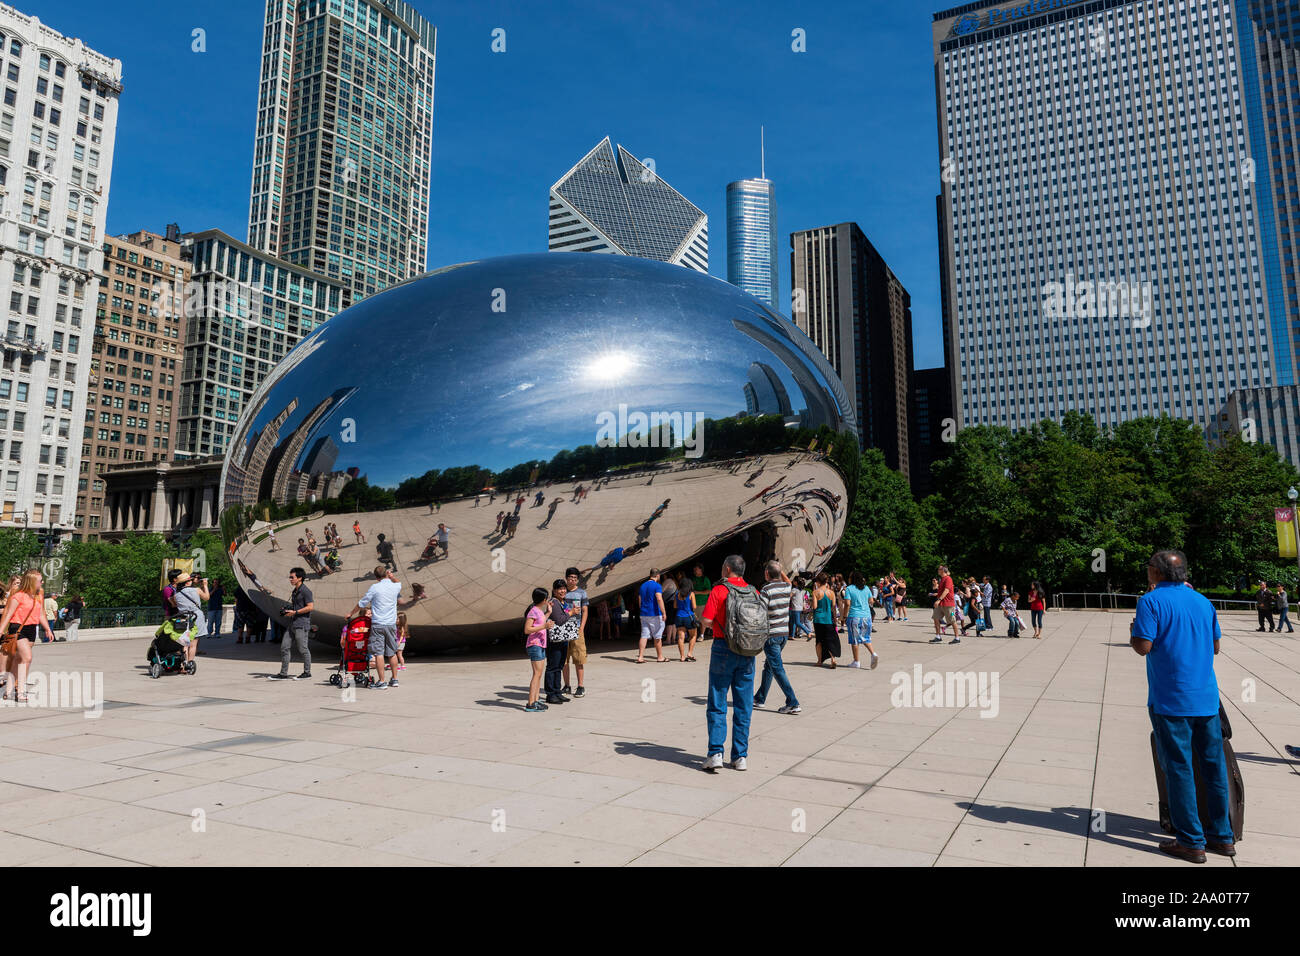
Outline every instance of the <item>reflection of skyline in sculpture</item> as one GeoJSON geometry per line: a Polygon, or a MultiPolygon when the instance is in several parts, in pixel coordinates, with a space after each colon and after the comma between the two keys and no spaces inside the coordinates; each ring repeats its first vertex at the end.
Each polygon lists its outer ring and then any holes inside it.
{"type": "Polygon", "coordinates": [[[793,342],[780,340],[766,328],[760,328],[734,319],[732,325],[746,335],[761,343],[782,359],[799,386],[808,406],[798,413],[799,424],[806,427],[811,423],[834,423],[832,427],[839,430],[853,420],[853,414],[842,385],[824,358],[819,352],[812,357],[816,363],[824,367],[821,371],[834,390],[833,399],[817,381],[809,369],[803,363],[808,360],[804,352],[796,352],[793,342]],[[839,409],[834,407],[832,400],[838,401],[839,409]]]}
{"type": "MultiPolygon", "coordinates": [[[[278,440],[280,429],[298,405],[296,397],[288,403],[285,408],[260,430],[252,435],[248,443],[245,464],[239,468],[239,489],[241,502],[247,506],[255,505],[259,499],[261,480],[278,440]]],[[[235,450],[232,445],[231,455],[232,459],[235,450]]]]}
{"type": "Polygon", "coordinates": [[[326,415],[342,406],[357,390],[354,385],[336,390],[316,405],[286,439],[271,455],[266,465],[270,481],[264,478],[261,489],[260,500],[270,499],[281,505],[285,505],[291,500],[306,500],[306,486],[297,480],[300,473],[294,467],[303,449],[315,434],[318,425],[326,415]]]}
{"type": "Polygon", "coordinates": [[[674,265],[626,256],[560,256],[541,254],[470,263],[393,287],[339,314],[302,344],[311,350],[293,368],[276,372],[237,426],[224,475],[222,525],[232,555],[272,590],[260,593],[236,563],[236,578],[258,605],[272,612],[286,596],[287,571],[302,559],[290,549],[272,550],[263,519],[270,518],[285,541],[325,522],[359,523],[367,542],[344,540],[335,573],[312,573],[313,622],[324,640],[372,581],[377,536],[383,532],[404,588],[413,648],[437,648],[496,640],[515,632],[533,587],[547,586],[568,567],[594,568],[609,554],[644,542],[643,549],[591,576],[588,588],[593,604],[638,586],[651,566],[672,570],[704,560],[712,577],[725,553],[742,553],[761,580],[761,563],[774,557],[820,569],[834,553],[858,479],[854,413],[824,358],[795,326],[731,284],[674,265]],[[473,333],[494,288],[510,289],[509,329],[496,336],[473,333]],[[441,521],[449,528],[449,550],[426,550],[441,521]],[[267,515],[254,514],[244,503],[250,497],[270,506],[267,515]],[[668,499],[673,502],[651,525],[643,521],[668,499]],[[256,475],[243,475],[241,461],[260,463],[256,475]],[[339,394],[341,368],[351,389],[339,394]],[[342,479],[360,481],[338,495],[342,479]],[[617,441],[633,431],[646,441],[617,441]],[[753,413],[739,411],[743,392],[753,413]],[[292,507],[316,499],[323,507],[292,507]]]}
{"type": "Polygon", "coordinates": [[[788,393],[776,373],[768,364],[754,361],[749,367],[749,379],[744,388],[748,415],[779,415],[788,421],[792,416],[792,409],[788,393]]]}

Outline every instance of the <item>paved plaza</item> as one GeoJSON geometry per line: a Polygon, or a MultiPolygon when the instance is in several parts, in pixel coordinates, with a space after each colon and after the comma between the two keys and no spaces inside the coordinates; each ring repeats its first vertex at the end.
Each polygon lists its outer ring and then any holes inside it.
{"type": "MultiPolygon", "coordinates": [[[[398,689],[344,694],[325,683],[336,655],[316,644],[313,681],[267,681],[278,668],[277,647],[206,640],[197,675],[149,678],[144,669],[147,638],[92,639],[35,648],[35,670],[103,672],[103,715],[38,707],[1,706],[0,851],[10,864],[45,865],[466,865],[967,865],[1192,867],[1159,854],[1144,664],[1127,646],[1128,613],[1050,612],[1044,639],[970,638],[959,646],[929,645],[928,615],[918,610],[911,623],[878,626],[879,670],[817,669],[811,644],[788,645],[789,671],[805,713],[779,716],[779,690],[753,718],[748,771],[701,772],[708,644],[696,650],[699,662],[635,665],[631,643],[592,644],[587,696],[539,714],[523,713],[529,667],[521,652],[477,653],[411,660],[398,689]],[[891,677],[925,671],[998,674],[997,716],[983,717],[978,700],[963,708],[892,706],[891,677]]],[[[1225,638],[1217,670],[1247,790],[1246,833],[1235,862],[1211,855],[1207,867],[1300,864],[1299,776],[1282,746],[1300,743],[1300,637],[1255,633],[1253,617],[1223,615],[1225,638]]]]}

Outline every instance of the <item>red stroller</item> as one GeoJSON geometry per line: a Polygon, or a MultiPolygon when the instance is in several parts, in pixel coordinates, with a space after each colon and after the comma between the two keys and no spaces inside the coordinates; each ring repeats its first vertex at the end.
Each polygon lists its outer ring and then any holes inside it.
{"type": "Polygon", "coordinates": [[[370,630],[370,619],[363,616],[348,621],[342,629],[342,642],[343,654],[335,673],[330,675],[329,684],[338,687],[355,685],[366,688],[374,681],[369,669],[370,656],[368,650],[370,630]]]}

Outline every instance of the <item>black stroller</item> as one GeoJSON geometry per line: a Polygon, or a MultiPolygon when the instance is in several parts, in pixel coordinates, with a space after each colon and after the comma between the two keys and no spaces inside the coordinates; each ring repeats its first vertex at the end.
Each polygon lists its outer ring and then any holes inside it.
{"type": "Polygon", "coordinates": [[[186,660],[186,649],[179,639],[183,637],[189,639],[197,625],[192,614],[179,614],[166,619],[163,624],[156,632],[151,642],[147,656],[150,677],[155,679],[166,673],[176,673],[181,672],[191,675],[196,671],[196,662],[186,660]]]}

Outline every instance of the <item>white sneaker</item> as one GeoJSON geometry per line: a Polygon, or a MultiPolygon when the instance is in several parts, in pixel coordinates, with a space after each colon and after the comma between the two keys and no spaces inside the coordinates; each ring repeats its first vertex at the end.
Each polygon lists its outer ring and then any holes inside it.
{"type": "Polygon", "coordinates": [[[706,757],[701,769],[711,773],[723,767],[723,758],[721,754],[714,754],[706,757]]]}
{"type": "Polygon", "coordinates": [[[872,654],[871,665],[870,664],[871,669],[876,669],[879,662],[879,658],[877,654],[872,654]]]}
{"type": "Polygon", "coordinates": [[[801,714],[802,710],[800,706],[792,706],[786,705],[778,709],[778,714],[795,715],[801,714]]]}
{"type": "Polygon", "coordinates": [[[860,668],[861,666],[859,661],[856,660],[849,663],[848,666],[851,668],[860,668]]]}
{"type": "Polygon", "coordinates": [[[747,770],[747,761],[745,757],[740,757],[733,761],[730,765],[732,769],[739,771],[743,771],[747,770]]]}

